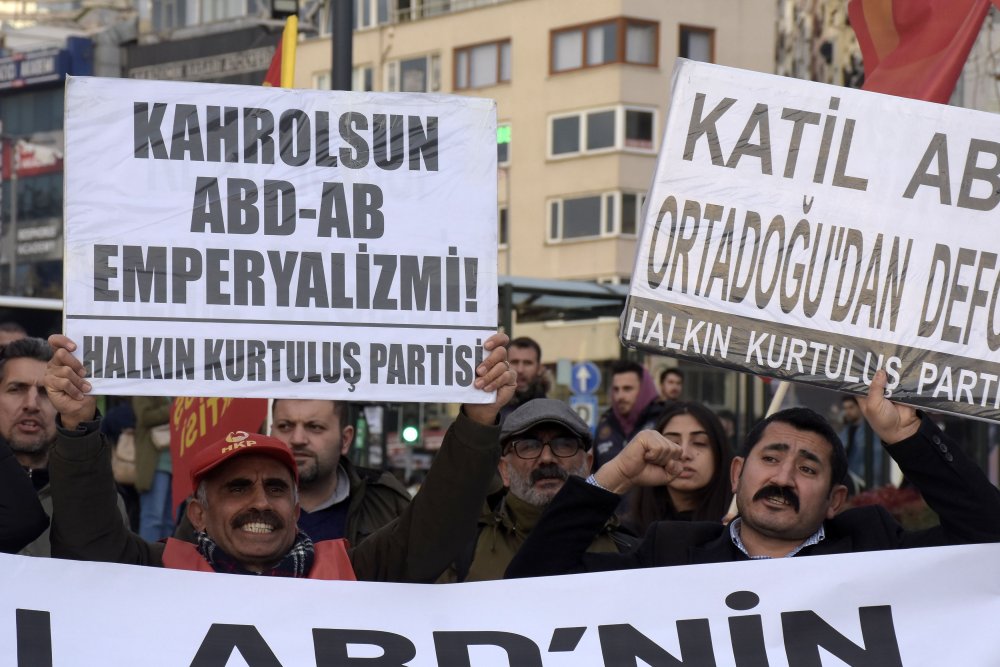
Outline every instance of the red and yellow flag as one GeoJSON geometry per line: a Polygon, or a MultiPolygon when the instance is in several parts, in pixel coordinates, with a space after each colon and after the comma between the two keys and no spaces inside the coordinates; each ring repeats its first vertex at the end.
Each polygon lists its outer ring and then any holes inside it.
{"type": "MultiPolygon", "coordinates": [[[[863,89],[916,99],[947,103],[989,8],[991,0],[851,0],[848,7],[850,20],[858,39],[864,60],[865,78],[863,89]]],[[[994,4],[1000,5],[1000,0],[992,0],[994,4]]]]}
{"type": "Polygon", "coordinates": [[[297,16],[292,15],[287,18],[282,34],[282,38],[279,42],[264,80],[263,85],[268,86],[289,88],[293,86],[297,40],[297,16]]]}

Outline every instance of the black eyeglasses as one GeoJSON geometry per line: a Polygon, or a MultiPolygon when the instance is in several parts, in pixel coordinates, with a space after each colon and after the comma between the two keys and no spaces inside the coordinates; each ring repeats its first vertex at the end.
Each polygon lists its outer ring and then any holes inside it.
{"type": "Polygon", "coordinates": [[[519,458],[530,460],[540,458],[543,448],[547,445],[554,456],[561,458],[573,457],[583,446],[580,439],[572,436],[559,436],[546,441],[530,438],[516,440],[511,443],[511,448],[519,458]]]}

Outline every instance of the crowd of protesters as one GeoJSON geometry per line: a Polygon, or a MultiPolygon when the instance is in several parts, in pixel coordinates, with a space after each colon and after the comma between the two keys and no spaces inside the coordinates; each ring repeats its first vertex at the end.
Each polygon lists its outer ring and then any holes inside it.
{"type": "Polygon", "coordinates": [[[488,355],[477,369],[476,389],[496,394],[492,403],[463,405],[415,498],[390,472],[359,467],[349,457],[355,433],[348,404],[337,400],[274,400],[270,433],[257,433],[255,424],[199,449],[190,464],[191,496],[172,514],[170,450],[155,442],[154,430],[169,422],[170,398],[144,397],[122,402],[101,415],[72,341],[60,334],[38,340],[15,325],[0,326],[0,551],[29,556],[67,558],[243,574],[424,583],[470,581],[612,569],[1000,541],[1000,492],[929,417],[884,398],[885,373],[877,373],[867,396],[844,398],[842,432],[813,410],[799,407],[779,411],[760,421],[739,445],[734,441],[733,416],[684,399],[684,374],[677,368],[661,369],[656,379],[643,365],[624,361],[611,368],[609,406],[593,432],[565,402],[546,397],[551,388],[538,343],[495,334],[484,343],[488,355]],[[891,460],[940,518],[938,526],[918,532],[906,531],[880,506],[847,509],[848,494],[866,481],[883,481],[891,460]],[[115,479],[112,449],[125,432],[134,437],[136,473],[130,485],[115,479]]]}

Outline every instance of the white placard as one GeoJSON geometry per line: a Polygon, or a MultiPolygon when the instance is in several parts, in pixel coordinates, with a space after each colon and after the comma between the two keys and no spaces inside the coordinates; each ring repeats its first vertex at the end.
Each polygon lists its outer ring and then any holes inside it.
{"type": "Polygon", "coordinates": [[[485,402],[489,396],[471,388],[483,340],[497,328],[496,124],[493,100],[441,95],[331,92],[228,85],[70,77],[66,94],[65,332],[76,341],[97,393],[138,395],[278,397],[485,402]]]}
{"type": "Polygon", "coordinates": [[[997,115],[680,59],[675,71],[664,138],[649,198],[621,333],[624,344],[654,352],[862,394],[877,367],[886,367],[893,398],[912,404],[1000,421],[1000,249],[1000,136],[997,115]]]}
{"type": "Polygon", "coordinates": [[[53,667],[85,665],[171,667],[358,665],[425,667],[608,667],[615,665],[816,666],[924,667],[1000,665],[1000,641],[991,627],[1000,609],[1000,545],[975,545],[663,568],[559,577],[448,585],[414,585],[313,581],[174,571],[154,568],[0,556],[0,667],[38,667],[51,654],[53,667]],[[346,659],[383,656],[383,663],[352,662],[346,659]]]}

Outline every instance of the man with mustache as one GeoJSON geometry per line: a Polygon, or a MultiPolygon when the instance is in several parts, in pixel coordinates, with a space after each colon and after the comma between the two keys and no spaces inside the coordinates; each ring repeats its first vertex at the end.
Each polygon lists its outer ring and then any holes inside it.
{"type": "Polygon", "coordinates": [[[618,504],[620,495],[636,485],[664,485],[680,472],[679,446],[653,431],[642,432],[614,459],[585,481],[576,477],[565,485],[509,567],[507,577],[539,576],[575,572],[858,552],[864,551],[1000,541],[1000,493],[973,462],[927,418],[908,406],[893,404],[884,398],[886,374],[880,369],[860,407],[892,457],[940,518],[942,525],[925,531],[907,532],[879,505],[841,511],[846,497],[847,458],[842,444],[828,421],[805,407],[778,412],[760,423],[748,434],[743,456],[734,458],[730,473],[740,515],[728,527],[717,523],[664,521],[653,524],[638,548],[627,554],[583,554],[587,543],[618,504]]]}
{"type": "MultiPolygon", "coordinates": [[[[510,561],[532,529],[545,508],[571,475],[587,475],[592,465],[592,441],[589,429],[576,413],[561,401],[538,397],[523,404],[506,417],[501,428],[501,457],[498,468],[505,490],[490,496],[479,520],[479,531],[476,539],[468,544],[466,551],[439,580],[444,583],[501,579],[510,561]]],[[[613,517],[604,524],[588,546],[588,551],[596,553],[617,553],[632,547],[636,539],[619,528],[617,519],[613,517]]]]}
{"type": "Polygon", "coordinates": [[[506,362],[506,335],[494,334],[483,344],[489,355],[477,368],[476,389],[498,392],[494,403],[479,405],[466,404],[448,432],[421,491],[400,517],[351,549],[344,539],[315,542],[297,528],[299,509],[296,457],[285,443],[269,436],[237,432],[194,456],[191,471],[196,493],[186,512],[196,531],[196,544],[174,539],[150,544],[130,532],[114,511],[109,446],[98,430],[99,418],[82,363],[71,354],[77,345],[63,335],[53,335],[48,341],[56,351],[45,372],[45,388],[59,414],[59,431],[50,458],[53,505],[52,534],[53,554],[57,557],[228,573],[349,580],[357,579],[414,583],[434,581],[473,536],[477,511],[485,497],[499,455],[497,415],[516,387],[515,373],[506,362]]]}

